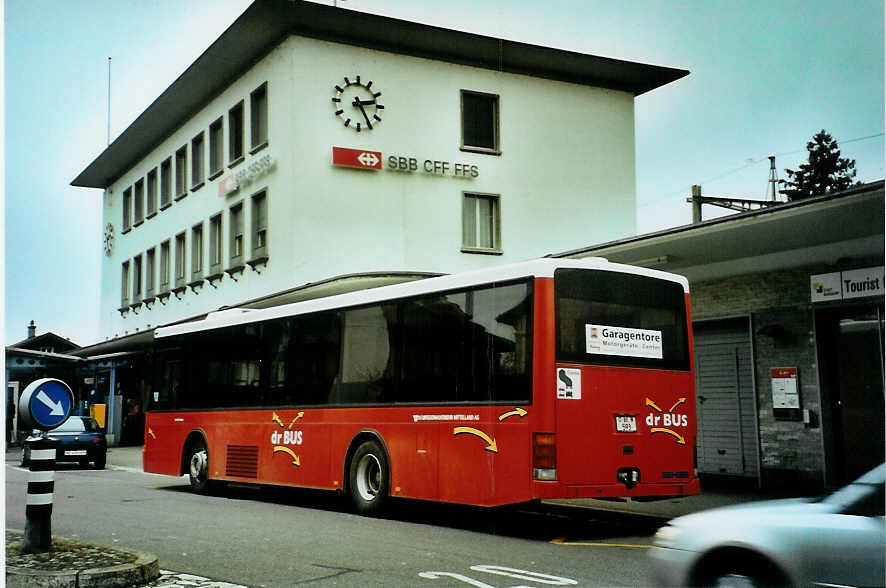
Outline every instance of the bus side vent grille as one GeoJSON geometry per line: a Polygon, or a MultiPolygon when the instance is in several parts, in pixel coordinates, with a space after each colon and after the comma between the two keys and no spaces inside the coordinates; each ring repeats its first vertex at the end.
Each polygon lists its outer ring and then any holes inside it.
{"type": "Polygon", "coordinates": [[[226,476],[231,477],[235,477],[256,479],[258,471],[258,446],[253,446],[228,445],[227,449],[226,476]]]}

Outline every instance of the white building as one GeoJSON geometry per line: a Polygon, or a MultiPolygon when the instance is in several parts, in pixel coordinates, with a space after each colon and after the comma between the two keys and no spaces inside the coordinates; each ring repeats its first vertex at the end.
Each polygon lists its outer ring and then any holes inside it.
{"type": "Polygon", "coordinates": [[[682,77],[689,72],[534,46],[299,1],[258,0],[71,184],[104,189],[103,225],[106,237],[101,286],[101,337],[110,340],[307,284],[354,273],[412,271],[451,272],[530,258],[632,235],[635,231],[634,97],[682,77]]]}

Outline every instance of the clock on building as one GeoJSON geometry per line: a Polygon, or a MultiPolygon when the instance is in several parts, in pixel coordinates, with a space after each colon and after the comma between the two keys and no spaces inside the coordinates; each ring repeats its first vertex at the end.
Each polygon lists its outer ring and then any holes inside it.
{"type": "Polygon", "coordinates": [[[372,87],[373,83],[371,80],[366,82],[361,81],[361,76],[357,75],[354,80],[344,77],[342,82],[335,85],[335,93],[332,99],[335,115],[341,119],[345,127],[351,128],[359,132],[363,130],[371,130],[382,121],[381,115],[384,109],[383,105],[379,103],[379,97],[383,94],[372,87]]]}
{"type": "Polygon", "coordinates": [[[113,251],[114,239],[114,228],[112,224],[108,223],[104,230],[104,251],[106,255],[110,257],[113,251]]]}

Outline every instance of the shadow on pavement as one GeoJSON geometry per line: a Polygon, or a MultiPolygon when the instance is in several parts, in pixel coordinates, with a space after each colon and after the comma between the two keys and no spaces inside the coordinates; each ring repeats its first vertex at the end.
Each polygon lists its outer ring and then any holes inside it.
{"type": "MultiPolygon", "coordinates": [[[[542,503],[529,503],[504,507],[489,508],[429,502],[396,498],[390,500],[382,518],[396,521],[436,526],[545,542],[560,538],[602,541],[630,537],[649,537],[667,521],[663,518],[622,512],[602,511],[565,505],[553,505],[542,503]]],[[[335,492],[271,486],[220,485],[210,491],[211,496],[236,500],[251,500],[300,508],[309,508],[356,517],[347,498],[335,492]]],[[[178,484],[155,488],[161,491],[183,493],[191,493],[189,486],[178,484]]]]}

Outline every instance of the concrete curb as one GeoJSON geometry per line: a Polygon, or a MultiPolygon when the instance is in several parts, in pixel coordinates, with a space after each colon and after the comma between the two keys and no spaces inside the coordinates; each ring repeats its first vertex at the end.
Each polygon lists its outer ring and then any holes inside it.
{"type": "Polygon", "coordinates": [[[114,548],[117,551],[131,554],[137,557],[136,562],[101,568],[57,571],[49,571],[10,566],[6,567],[6,586],[10,588],[111,588],[141,585],[157,579],[160,575],[158,559],[155,555],[114,548]]]}

